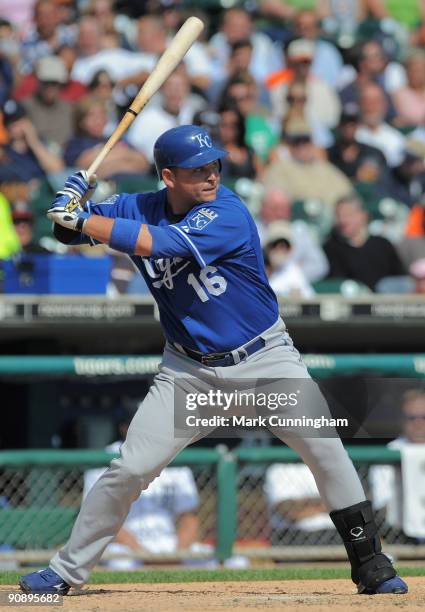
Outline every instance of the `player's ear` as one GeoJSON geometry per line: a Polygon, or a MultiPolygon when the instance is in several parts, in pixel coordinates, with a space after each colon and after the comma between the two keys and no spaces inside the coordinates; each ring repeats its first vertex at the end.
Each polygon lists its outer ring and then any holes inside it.
{"type": "Polygon", "coordinates": [[[167,188],[173,188],[175,185],[175,176],[172,170],[168,168],[164,168],[162,171],[162,179],[167,188]]]}

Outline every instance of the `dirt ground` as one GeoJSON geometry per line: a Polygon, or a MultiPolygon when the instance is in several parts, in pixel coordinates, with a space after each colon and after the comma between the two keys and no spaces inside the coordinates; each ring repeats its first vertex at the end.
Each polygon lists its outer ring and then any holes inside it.
{"type": "MultiPolygon", "coordinates": [[[[151,584],[136,584],[92,585],[79,592],[72,592],[63,599],[63,606],[16,606],[21,609],[81,612],[163,612],[211,610],[228,611],[248,611],[265,609],[269,612],[277,610],[288,612],[376,612],[417,612],[425,610],[425,578],[408,578],[410,590],[407,595],[385,595],[363,596],[355,594],[352,583],[346,580],[234,582],[219,582],[168,584],[157,585],[151,584]]],[[[16,591],[16,585],[9,587],[0,585],[0,594],[4,596],[4,592],[16,591]]],[[[5,612],[12,608],[0,606],[0,610],[5,612]]]]}

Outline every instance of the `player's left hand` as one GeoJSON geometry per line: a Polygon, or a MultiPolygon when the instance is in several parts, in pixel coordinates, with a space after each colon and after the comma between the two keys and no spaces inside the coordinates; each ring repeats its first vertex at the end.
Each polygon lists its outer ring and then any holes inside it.
{"type": "Polygon", "coordinates": [[[97,179],[96,175],[89,176],[86,170],[80,170],[66,179],[63,190],[59,191],[57,195],[63,195],[65,194],[76,198],[79,202],[83,197],[86,201],[92,196],[97,186],[97,179]]]}
{"type": "Polygon", "coordinates": [[[64,188],[56,193],[56,197],[52,204],[51,208],[55,207],[59,208],[64,207],[70,212],[83,209],[81,202],[81,200],[87,201],[92,196],[97,186],[97,180],[96,175],[89,176],[86,170],[81,170],[68,177],[64,184],[64,188]]]}
{"type": "Polygon", "coordinates": [[[74,231],[82,232],[86,221],[90,215],[81,209],[76,208],[76,209],[70,211],[66,206],[59,206],[55,205],[47,210],[47,217],[55,223],[74,231]]]}

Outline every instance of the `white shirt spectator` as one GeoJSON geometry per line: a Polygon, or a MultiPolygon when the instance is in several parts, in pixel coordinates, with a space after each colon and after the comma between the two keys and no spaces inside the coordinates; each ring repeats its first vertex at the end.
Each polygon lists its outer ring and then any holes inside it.
{"type": "Polygon", "coordinates": [[[107,71],[111,78],[115,81],[128,77],[143,71],[151,72],[155,65],[157,60],[153,54],[148,54],[136,53],[120,48],[113,48],[100,51],[92,56],[78,59],[74,63],[71,74],[71,78],[84,84],[88,84],[99,70],[103,70],[107,71]]]}
{"type": "MultiPolygon", "coordinates": [[[[268,36],[260,32],[255,32],[250,39],[253,46],[250,68],[251,73],[258,83],[262,84],[268,75],[283,68],[284,61],[281,49],[277,44],[272,42],[268,36]]],[[[221,31],[212,36],[210,40],[210,46],[212,58],[212,70],[211,79],[218,80],[226,79],[226,67],[230,54],[230,49],[226,37],[221,31]]]]}
{"type": "MultiPolygon", "coordinates": [[[[307,281],[311,283],[323,279],[327,274],[329,270],[329,263],[320,245],[314,239],[310,231],[305,222],[300,220],[291,222],[291,251],[287,260],[296,263],[301,269],[307,281]]],[[[260,221],[256,221],[261,243],[263,243],[267,235],[267,227],[260,221]]]]}
{"type": "MultiPolygon", "coordinates": [[[[401,87],[404,87],[407,83],[406,71],[400,63],[396,62],[389,62],[384,69],[382,86],[386,92],[390,94],[401,87]]],[[[354,67],[350,65],[344,65],[340,71],[337,83],[337,88],[340,90],[351,83],[354,82],[357,77],[357,73],[354,67]]]]}
{"type": "Polygon", "coordinates": [[[406,144],[405,137],[397,130],[384,122],[373,130],[364,125],[359,126],[356,132],[356,140],[361,143],[369,145],[381,150],[385,157],[389,166],[394,167],[398,166],[403,161],[406,144]]]}
{"type": "MultiPolygon", "coordinates": [[[[320,496],[313,476],[309,468],[303,464],[273,464],[267,469],[265,479],[264,489],[269,507],[272,509],[282,502],[293,500],[310,499],[315,499],[320,500],[320,496]]],[[[320,512],[314,515],[304,518],[296,522],[290,522],[276,512],[272,514],[271,522],[273,528],[278,529],[293,527],[308,532],[323,529],[329,529],[334,528],[331,518],[327,512],[320,512]]]]}
{"type": "Polygon", "coordinates": [[[324,40],[317,39],[315,42],[315,48],[313,61],[311,69],[313,74],[325,82],[331,87],[335,89],[339,81],[341,71],[343,67],[343,63],[341,55],[334,45],[324,40]]]}
{"type": "MultiPolygon", "coordinates": [[[[191,470],[186,467],[170,467],[163,470],[160,474],[131,506],[128,516],[123,526],[135,536],[142,547],[153,553],[171,553],[177,549],[177,543],[176,520],[180,514],[196,511],[199,505],[199,498],[195,481],[191,470]]],[[[84,474],[84,486],[83,497],[87,494],[94,484],[105,470],[101,468],[89,470],[84,474]]],[[[105,448],[108,452],[118,453],[122,442],[116,442],[105,448]]],[[[107,551],[117,550],[117,545],[120,549],[123,545],[111,544],[112,548],[107,551]]]]}
{"type": "Polygon", "coordinates": [[[154,143],[161,134],[167,130],[182,125],[191,124],[194,116],[196,112],[204,107],[205,101],[199,96],[190,94],[183,104],[178,115],[173,115],[164,110],[160,104],[152,104],[141,113],[135,120],[128,131],[127,140],[134,148],[142,152],[151,163],[153,163],[153,151],[154,143]]]}
{"type": "Polygon", "coordinates": [[[202,76],[211,79],[213,70],[212,63],[207,50],[203,44],[197,41],[190,48],[184,57],[184,61],[188,75],[192,78],[202,76]]]}
{"type": "Polygon", "coordinates": [[[308,282],[301,268],[293,261],[288,261],[283,265],[281,269],[273,273],[269,279],[269,282],[272,288],[278,296],[310,298],[314,296],[314,291],[308,282]]]}
{"type": "MultiPolygon", "coordinates": [[[[420,495],[416,495],[417,499],[413,499],[416,494],[422,491],[417,480],[413,480],[414,494],[410,497],[406,497],[406,482],[403,487],[402,471],[399,465],[377,465],[371,467],[369,471],[369,479],[372,496],[372,503],[375,510],[385,509],[386,523],[390,526],[403,531],[409,536],[423,538],[423,522],[420,517],[423,516],[423,503],[420,495]],[[412,530],[412,523],[404,513],[412,512],[413,505],[413,516],[419,520],[418,532],[409,533],[409,529],[412,530]],[[408,499],[410,508],[407,503],[408,499]]],[[[423,444],[411,444],[407,438],[400,437],[387,444],[388,448],[401,451],[403,469],[408,469],[409,463],[403,466],[404,459],[403,454],[403,449],[410,449],[423,450],[423,444]]],[[[419,461],[419,470],[423,473],[423,455],[419,461]]]]}

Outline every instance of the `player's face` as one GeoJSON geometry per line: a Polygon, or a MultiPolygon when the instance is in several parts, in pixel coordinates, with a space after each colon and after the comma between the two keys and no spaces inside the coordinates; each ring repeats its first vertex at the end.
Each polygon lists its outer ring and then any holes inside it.
{"type": "Polygon", "coordinates": [[[173,197],[178,197],[182,202],[186,202],[188,207],[193,206],[198,203],[212,201],[216,199],[217,190],[220,184],[220,170],[219,161],[217,160],[196,168],[175,168],[170,172],[170,182],[165,181],[168,188],[173,194],[173,197]]]}

